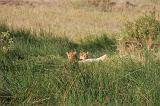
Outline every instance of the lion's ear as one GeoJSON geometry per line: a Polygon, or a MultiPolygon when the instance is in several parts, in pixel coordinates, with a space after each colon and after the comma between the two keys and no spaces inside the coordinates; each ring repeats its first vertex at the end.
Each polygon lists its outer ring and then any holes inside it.
{"type": "Polygon", "coordinates": [[[66,52],[67,55],[70,55],[68,54],[70,53],[66,52]]]}

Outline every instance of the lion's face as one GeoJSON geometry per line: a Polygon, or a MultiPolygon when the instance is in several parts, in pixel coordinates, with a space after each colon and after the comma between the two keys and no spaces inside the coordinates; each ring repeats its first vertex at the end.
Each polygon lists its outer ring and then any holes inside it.
{"type": "Polygon", "coordinates": [[[83,60],[88,59],[88,52],[80,52],[80,60],[83,60]]]}
{"type": "Polygon", "coordinates": [[[67,56],[69,60],[76,60],[77,58],[77,52],[75,51],[69,51],[71,52],[66,52],[67,56]]]}

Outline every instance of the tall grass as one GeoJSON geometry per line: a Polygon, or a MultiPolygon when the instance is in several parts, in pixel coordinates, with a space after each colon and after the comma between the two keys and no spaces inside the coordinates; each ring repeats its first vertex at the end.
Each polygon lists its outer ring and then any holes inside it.
{"type": "Polygon", "coordinates": [[[156,106],[160,105],[160,90],[159,92],[160,84],[159,82],[160,78],[160,61],[154,58],[151,52],[147,51],[144,54],[145,62],[142,64],[135,60],[131,59],[129,55],[122,58],[117,54],[115,52],[116,42],[104,35],[92,41],[84,42],[77,44],[71,41],[66,38],[56,37],[47,38],[48,33],[43,32],[38,35],[25,30],[12,30],[4,25],[0,25],[0,31],[3,32],[9,31],[10,35],[12,35],[15,39],[15,46],[14,50],[9,52],[7,55],[0,59],[0,94],[4,94],[4,91],[9,93],[13,96],[9,99],[5,99],[5,97],[0,97],[1,101],[1,104],[22,105],[86,105],[90,106],[95,105],[125,105],[129,106],[136,105],[141,105],[156,106]],[[113,54],[113,52],[116,54],[107,61],[95,63],[80,64],[76,62],[72,62],[68,61],[64,53],[72,49],[79,51],[82,49],[88,51],[97,56],[101,53],[113,54]]]}

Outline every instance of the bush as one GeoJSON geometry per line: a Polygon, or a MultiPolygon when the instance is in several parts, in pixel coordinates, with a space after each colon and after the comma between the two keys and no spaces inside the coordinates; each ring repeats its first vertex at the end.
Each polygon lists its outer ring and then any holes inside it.
{"type": "Polygon", "coordinates": [[[127,44],[132,42],[132,46],[133,45],[135,46],[140,45],[139,47],[147,47],[152,48],[150,47],[154,45],[153,42],[156,43],[158,42],[160,33],[160,23],[156,18],[155,16],[151,15],[146,15],[144,16],[143,16],[137,19],[133,22],[127,22],[125,25],[124,31],[125,35],[125,37],[123,39],[123,43],[126,43],[127,41],[127,44]]]}
{"type": "Polygon", "coordinates": [[[125,30],[127,35],[133,38],[135,38],[139,41],[141,41],[149,36],[152,36],[153,39],[156,39],[160,33],[160,22],[157,20],[156,19],[154,16],[150,16],[149,14],[149,16],[145,15],[146,16],[143,16],[139,18],[134,22],[129,22],[126,24],[125,25],[125,30]]]}
{"type": "Polygon", "coordinates": [[[0,35],[0,50],[1,54],[7,54],[14,49],[14,42],[13,38],[10,34],[9,32],[1,32],[0,35]]]}

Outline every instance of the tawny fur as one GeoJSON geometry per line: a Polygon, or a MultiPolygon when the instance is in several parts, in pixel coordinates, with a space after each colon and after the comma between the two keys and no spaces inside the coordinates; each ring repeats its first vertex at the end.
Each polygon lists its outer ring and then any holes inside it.
{"type": "Polygon", "coordinates": [[[76,60],[77,58],[77,52],[75,51],[69,51],[71,52],[66,52],[67,56],[69,60],[76,60]]]}
{"type": "Polygon", "coordinates": [[[88,52],[80,52],[80,61],[78,62],[94,62],[103,61],[107,59],[108,57],[106,54],[98,58],[94,58],[88,59],[88,52]]]}

